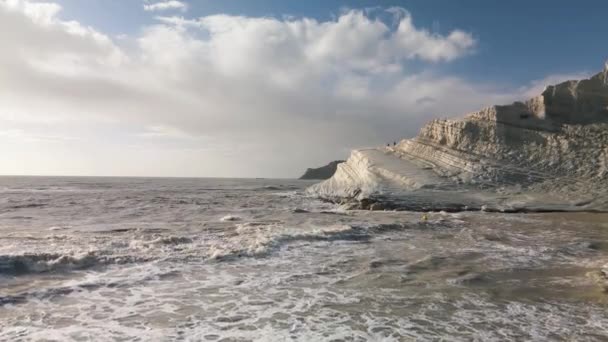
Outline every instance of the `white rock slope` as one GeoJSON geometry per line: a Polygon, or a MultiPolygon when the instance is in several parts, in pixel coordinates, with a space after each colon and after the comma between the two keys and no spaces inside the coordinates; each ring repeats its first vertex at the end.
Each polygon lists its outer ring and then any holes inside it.
{"type": "Polygon", "coordinates": [[[379,209],[384,208],[416,210],[474,210],[478,209],[504,211],[608,211],[608,72],[607,68],[588,80],[570,81],[548,87],[541,95],[527,101],[504,106],[493,106],[470,114],[459,120],[433,120],[423,128],[416,138],[401,141],[396,147],[354,150],[346,163],[340,164],[333,178],[308,188],[310,193],[332,201],[349,203],[350,207],[379,209]]]}

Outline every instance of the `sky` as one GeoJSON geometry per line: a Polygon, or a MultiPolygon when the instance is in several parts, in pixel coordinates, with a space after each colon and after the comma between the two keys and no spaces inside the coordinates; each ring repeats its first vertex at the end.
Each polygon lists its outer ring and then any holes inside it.
{"type": "Polygon", "coordinates": [[[425,122],[434,118],[457,117],[488,105],[509,103],[539,94],[546,85],[586,77],[601,70],[608,53],[606,45],[608,2],[592,0],[487,1],[483,0],[367,1],[201,0],[197,1],[159,0],[0,0],[0,175],[152,176],[167,177],[298,177],[306,168],[320,166],[332,160],[347,158],[353,148],[376,146],[414,136],[425,122]]]}

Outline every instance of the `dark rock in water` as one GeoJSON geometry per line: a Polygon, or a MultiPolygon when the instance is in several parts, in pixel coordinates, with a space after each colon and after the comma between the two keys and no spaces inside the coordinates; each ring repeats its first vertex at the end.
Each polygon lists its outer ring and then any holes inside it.
{"type": "Polygon", "coordinates": [[[608,251],[608,242],[606,241],[595,241],[589,243],[588,248],[593,250],[600,251],[608,251]]]}
{"type": "Polygon", "coordinates": [[[381,203],[377,202],[370,205],[369,208],[372,211],[381,211],[385,209],[384,205],[381,203]]]}
{"type": "Polygon", "coordinates": [[[308,168],[304,174],[298,179],[315,179],[322,180],[331,178],[333,176],[337,169],[338,164],[343,163],[343,160],[339,160],[337,161],[333,161],[326,165],[318,168],[308,168]]]}
{"type": "Polygon", "coordinates": [[[340,203],[343,209],[348,210],[356,210],[361,208],[360,202],[352,200],[354,201],[343,201],[340,203]]]}
{"type": "Polygon", "coordinates": [[[359,209],[365,210],[369,210],[374,202],[372,200],[365,198],[364,198],[360,200],[360,207],[359,209]]]}

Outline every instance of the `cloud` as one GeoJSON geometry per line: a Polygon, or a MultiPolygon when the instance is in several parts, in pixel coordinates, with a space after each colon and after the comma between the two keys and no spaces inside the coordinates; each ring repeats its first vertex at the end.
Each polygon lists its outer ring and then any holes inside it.
{"type": "Polygon", "coordinates": [[[195,138],[180,130],[174,127],[168,127],[160,125],[155,125],[157,126],[152,126],[146,127],[144,132],[139,134],[141,137],[154,138],[167,138],[184,139],[188,139],[195,138]]]}
{"type": "Polygon", "coordinates": [[[143,7],[145,11],[157,11],[176,10],[180,10],[184,12],[188,10],[188,5],[181,1],[173,0],[165,1],[152,3],[148,3],[148,0],[144,3],[143,7]]]}
{"type": "MultiPolygon", "coordinates": [[[[490,104],[510,102],[529,91],[523,88],[507,92],[495,85],[473,83],[461,78],[434,73],[435,63],[446,63],[473,53],[477,43],[472,34],[456,29],[441,35],[415,26],[412,15],[403,9],[391,8],[394,21],[388,23],[373,16],[373,11],[348,10],[333,20],[321,21],[310,18],[284,18],[214,15],[198,18],[158,17],[156,24],[145,27],[136,35],[115,41],[103,33],[77,22],[59,19],[61,7],[52,3],[43,4],[20,0],[0,1],[0,124],[11,124],[11,144],[0,149],[0,165],[22,165],[8,162],[10,158],[21,158],[28,169],[35,166],[40,152],[53,153],[47,145],[20,151],[14,140],[25,135],[32,125],[44,126],[48,137],[64,134],[80,138],[78,146],[69,142],[53,151],[64,157],[48,167],[49,172],[96,174],[210,176],[295,176],[307,167],[346,156],[352,147],[378,145],[414,134],[429,117],[458,115],[490,104]]],[[[31,173],[45,173],[43,166],[31,173]]]]}
{"type": "Polygon", "coordinates": [[[402,51],[406,53],[406,57],[411,58],[416,57],[421,59],[435,62],[444,60],[449,61],[453,60],[467,53],[471,52],[471,48],[475,47],[476,41],[470,34],[460,30],[454,30],[447,36],[443,36],[432,34],[427,30],[422,30],[418,29],[413,25],[411,16],[408,14],[401,19],[396,33],[394,38],[397,51],[402,51]]]}

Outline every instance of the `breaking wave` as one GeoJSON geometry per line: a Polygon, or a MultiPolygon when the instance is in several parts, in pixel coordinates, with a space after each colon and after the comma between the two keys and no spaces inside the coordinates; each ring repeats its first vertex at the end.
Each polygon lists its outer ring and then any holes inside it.
{"type": "Polygon", "coordinates": [[[374,234],[392,230],[403,229],[409,226],[402,224],[396,224],[365,226],[337,225],[307,230],[287,230],[276,224],[249,223],[238,224],[236,230],[237,235],[229,240],[217,244],[210,248],[209,258],[221,261],[242,257],[265,257],[286,244],[300,242],[339,241],[345,241],[365,243],[372,239],[374,234]]]}
{"type": "Polygon", "coordinates": [[[34,273],[61,272],[80,270],[113,264],[125,264],[148,261],[151,259],[141,257],[125,255],[121,256],[109,255],[105,255],[100,252],[87,252],[80,254],[60,254],[44,253],[32,254],[10,255],[0,255],[0,275],[11,275],[16,276],[34,273]]]}

